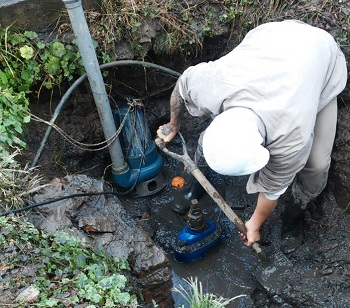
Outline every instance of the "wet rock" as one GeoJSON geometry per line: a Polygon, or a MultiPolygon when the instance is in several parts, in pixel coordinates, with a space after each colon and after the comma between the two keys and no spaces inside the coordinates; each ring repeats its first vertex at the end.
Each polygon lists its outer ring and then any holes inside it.
{"type": "Polygon", "coordinates": [[[133,59],[135,55],[134,52],[131,47],[130,42],[122,41],[117,44],[116,43],[115,52],[116,58],[122,60],[133,59]]]}
{"type": "Polygon", "coordinates": [[[170,281],[172,277],[172,272],[171,274],[170,268],[161,268],[152,272],[151,274],[139,279],[140,284],[146,287],[151,285],[156,286],[154,285],[159,285],[159,282],[163,280],[164,281],[170,281]]]}
{"type": "Polygon", "coordinates": [[[167,308],[174,307],[174,302],[173,298],[168,296],[168,292],[165,290],[171,289],[172,287],[172,282],[170,281],[166,281],[166,282],[156,285],[151,286],[144,289],[143,295],[145,299],[146,302],[152,302],[152,299],[156,301],[159,308],[167,308]]]}
{"type": "MultiPolygon", "coordinates": [[[[39,212],[42,214],[32,218],[38,228],[48,233],[51,233],[57,230],[61,230],[70,228],[73,226],[72,217],[76,216],[78,209],[86,202],[90,199],[90,196],[82,196],[76,197],[75,194],[94,193],[103,191],[103,183],[83,175],[78,175],[76,176],[66,176],[63,180],[56,178],[52,180],[50,184],[46,185],[39,193],[35,195],[33,199],[37,203],[43,202],[63,197],[65,199],[38,207],[39,212]]],[[[98,200],[98,202],[103,202],[105,196],[101,196],[98,200]]]]}
{"type": "Polygon", "coordinates": [[[161,249],[156,246],[150,241],[143,241],[141,242],[135,242],[136,246],[135,247],[135,251],[131,257],[131,261],[133,265],[133,269],[138,276],[142,276],[142,273],[149,272],[156,269],[157,265],[161,264],[168,265],[168,259],[164,254],[161,249]],[[136,251],[139,254],[135,254],[136,251]]]}
{"type": "Polygon", "coordinates": [[[137,221],[138,225],[142,228],[147,235],[152,238],[155,233],[157,229],[157,224],[154,219],[146,212],[142,214],[142,216],[137,221]]]}
{"type": "Polygon", "coordinates": [[[19,294],[16,299],[16,302],[33,303],[37,302],[39,298],[40,294],[40,291],[36,288],[34,286],[30,286],[19,294]]]}
{"type": "Polygon", "coordinates": [[[100,217],[96,216],[98,217],[80,217],[79,220],[79,227],[83,229],[84,231],[89,232],[98,232],[102,233],[107,232],[114,232],[116,228],[112,221],[107,217],[100,217]]]}
{"type": "MultiPolygon", "coordinates": [[[[116,259],[128,260],[142,293],[147,300],[156,300],[160,307],[172,307],[171,289],[172,285],[171,276],[171,271],[168,260],[162,251],[153,242],[150,237],[127,213],[116,196],[112,195],[93,195],[63,200],[60,205],[53,209],[49,207],[42,211],[43,220],[39,222],[39,227],[52,232],[58,229],[62,229],[81,238],[86,242],[96,247],[103,247],[109,255],[116,259]],[[77,229],[75,225],[90,233],[88,238],[82,230],[77,229]]],[[[63,194],[99,193],[104,191],[104,182],[95,180],[85,175],[77,175],[75,176],[67,176],[61,180],[56,179],[35,198],[39,200],[49,199],[51,194],[57,196],[63,194]]]]}
{"type": "Polygon", "coordinates": [[[102,244],[107,253],[117,259],[128,259],[130,253],[133,249],[131,246],[130,241],[126,239],[122,239],[120,236],[114,235],[111,237],[107,235],[103,235],[102,237],[96,237],[95,235],[95,243],[98,242],[102,244]]]}

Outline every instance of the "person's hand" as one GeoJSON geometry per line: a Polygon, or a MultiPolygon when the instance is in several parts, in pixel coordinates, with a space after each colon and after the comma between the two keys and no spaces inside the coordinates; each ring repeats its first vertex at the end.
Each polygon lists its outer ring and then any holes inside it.
{"type": "Polygon", "coordinates": [[[179,129],[179,127],[169,122],[169,123],[163,125],[159,127],[158,131],[157,129],[157,134],[159,138],[160,138],[166,143],[170,142],[176,135],[178,133],[179,129]]]}
{"type": "Polygon", "coordinates": [[[245,224],[247,231],[246,235],[242,234],[244,233],[240,233],[240,235],[243,241],[245,246],[250,246],[255,242],[259,241],[261,237],[260,236],[259,228],[257,228],[251,220],[248,220],[245,224]]]}

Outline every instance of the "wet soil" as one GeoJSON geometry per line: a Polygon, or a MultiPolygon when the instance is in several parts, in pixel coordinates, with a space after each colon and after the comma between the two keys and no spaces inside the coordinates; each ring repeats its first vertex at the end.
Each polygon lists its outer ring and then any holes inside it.
{"type": "MultiPolygon", "coordinates": [[[[276,210],[263,227],[261,245],[272,261],[269,265],[264,264],[259,258],[255,251],[244,246],[235,227],[207,194],[201,198],[199,204],[206,218],[212,221],[223,230],[220,243],[206,253],[204,258],[188,263],[177,263],[174,258],[174,246],[179,233],[186,224],[188,215],[180,215],[171,210],[171,205],[176,195],[181,194],[193,181],[192,175],[186,172],[182,164],[162,153],[165,164],[162,172],[167,186],[158,194],[139,199],[121,198],[122,202],[129,211],[148,211],[157,226],[153,238],[154,242],[167,254],[173,269],[173,282],[175,287],[181,285],[188,290],[188,285],[182,280],[191,277],[197,277],[202,282],[204,290],[227,298],[243,294],[228,307],[314,307],[318,306],[329,307],[346,307],[350,290],[346,281],[348,275],[347,268],[350,260],[346,253],[349,244],[346,238],[350,217],[338,206],[329,186],[316,201],[314,205],[305,215],[305,243],[295,251],[286,255],[280,251],[281,213],[290,196],[290,190],[282,197],[276,210]],[[185,178],[187,185],[181,190],[171,186],[171,178],[179,175],[185,178]]],[[[257,195],[247,195],[245,188],[247,177],[225,177],[210,171],[208,179],[232,208],[243,220],[247,220],[254,210],[257,195]]],[[[185,125],[182,130],[187,143],[188,150],[193,157],[197,141],[197,134],[192,135],[185,125]]],[[[175,140],[168,146],[171,151],[181,154],[183,150],[179,140],[175,140]]],[[[185,303],[181,297],[174,293],[175,307],[185,303]]],[[[195,123],[192,119],[193,126],[203,129],[209,123],[205,121],[195,123]]],[[[161,105],[165,102],[157,102],[161,105]]]]}
{"type": "MultiPolygon", "coordinates": [[[[305,230],[306,242],[298,249],[287,256],[292,266],[265,266],[253,250],[244,246],[233,224],[229,221],[211,198],[207,194],[198,201],[206,218],[211,220],[222,229],[222,237],[220,243],[208,251],[202,259],[189,263],[179,263],[175,261],[173,247],[180,231],[186,224],[186,215],[180,215],[171,210],[171,204],[175,196],[182,192],[171,186],[171,179],[177,175],[185,177],[187,188],[193,180],[193,176],[186,172],[182,164],[160,152],[164,159],[163,175],[165,188],[155,195],[136,198],[132,195],[120,196],[121,203],[131,217],[139,223],[145,216],[150,224],[146,224],[146,228],[152,237],[155,244],[166,254],[172,267],[174,287],[182,286],[189,289],[183,279],[197,276],[203,285],[204,291],[228,298],[243,294],[228,307],[347,307],[349,301],[350,287],[348,280],[350,273],[350,263],[349,254],[350,242],[347,236],[350,231],[350,218],[346,210],[339,207],[333,194],[335,182],[331,179],[328,187],[318,200],[313,211],[307,213],[305,230]]],[[[111,164],[107,153],[85,153],[64,142],[62,137],[54,133],[44,151],[42,161],[46,176],[64,176],[66,172],[77,172],[100,178],[104,175],[105,180],[110,181],[107,165],[111,164]],[[94,168],[85,168],[89,163],[94,168]],[[55,159],[59,153],[59,164],[55,159]]],[[[89,96],[77,94],[75,103],[69,102],[60,117],[61,125],[79,140],[91,140],[96,142],[103,138],[98,118],[91,107],[92,103],[82,104],[82,101],[89,102],[89,96]],[[93,129],[85,127],[87,116],[93,129]]],[[[254,210],[257,195],[247,195],[245,188],[247,177],[225,177],[212,172],[207,177],[232,208],[243,220],[247,220],[254,210]]],[[[263,249],[272,257],[274,252],[279,251],[281,222],[280,215],[289,196],[289,191],[280,200],[277,209],[265,224],[261,232],[263,238],[261,242],[263,249]]],[[[186,141],[189,154],[193,157],[199,134],[210,122],[210,118],[194,119],[185,114],[181,130],[186,141]]],[[[168,95],[146,103],[146,113],[153,135],[159,125],[167,122],[168,112],[168,95]]],[[[28,136],[29,143],[28,161],[36,150],[44,129],[38,124],[33,124],[32,130],[28,136]]],[[[344,128],[338,132],[338,138],[346,139],[346,124],[349,114],[342,113],[340,127],[344,128]]],[[[175,139],[168,147],[173,152],[182,153],[182,147],[179,139],[175,139]]],[[[176,307],[183,305],[187,308],[182,297],[173,292],[176,307]]]]}

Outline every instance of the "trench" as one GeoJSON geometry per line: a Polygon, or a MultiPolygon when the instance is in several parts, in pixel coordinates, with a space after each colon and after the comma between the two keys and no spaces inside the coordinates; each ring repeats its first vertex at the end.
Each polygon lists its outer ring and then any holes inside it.
{"type": "MultiPolygon", "coordinates": [[[[145,212],[149,214],[154,233],[153,240],[164,252],[168,258],[172,267],[174,288],[190,291],[189,285],[185,281],[196,277],[202,285],[204,293],[211,293],[227,299],[238,297],[226,307],[257,307],[255,299],[262,297],[267,297],[263,288],[264,281],[262,277],[267,270],[256,252],[250,247],[245,247],[234,224],[230,221],[215,202],[207,193],[199,199],[199,205],[205,218],[214,223],[222,232],[219,243],[205,252],[200,258],[189,262],[180,262],[176,261],[174,248],[180,232],[186,225],[188,219],[187,214],[179,214],[172,210],[171,206],[177,196],[182,195],[195,179],[184,167],[182,163],[159,151],[165,161],[161,172],[165,187],[156,194],[144,197],[121,196],[120,200],[127,210],[133,217],[141,217],[145,212]],[[186,185],[180,189],[172,186],[171,181],[176,175],[185,178],[186,185]]],[[[227,203],[242,220],[247,220],[255,209],[257,194],[247,195],[245,187],[248,176],[234,177],[222,176],[210,170],[206,177],[227,203]]],[[[280,215],[284,205],[283,199],[279,207],[266,222],[262,231],[261,247],[272,255],[275,251],[279,251],[281,222],[280,215]]],[[[194,119],[185,117],[181,132],[184,136],[189,154],[193,159],[199,133],[211,122],[206,119],[194,119]]],[[[166,147],[176,154],[183,154],[181,139],[177,137],[166,147]]],[[[177,292],[172,292],[176,307],[189,307],[183,297],[177,292]]],[[[152,101],[151,106],[166,106],[170,103],[167,96],[152,101]]],[[[280,283],[279,279],[271,279],[267,282],[270,288],[277,288],[280,283]]],[[[154,107],[148,116],[152,127],[158,127],[152,123],[152,119],[158,119],[159,116],[154,115],[154,107]]],[[[205,238],[199,241],[205,246],[205,238]]]]}
{"type": "MultiPolygon", "coordinates": [[[[222,234],[220,242],[206,252],[203,258],[189,262],[181,263],[176,261],[174,257],[174,246],[180,232],[186,224],[187,214],[181,215],[170,209],[176,195],[181,194],[189,187],[194,179],[192,175],[184,170],[183,164],[162,153],[164,164],[162,171],[165,187],[162,191],[151,196],[135,198],[120,197],[121,202],[130,213],[134,212],[136,216],[141,216],[143,212],[149,212],[155,226],[154,241],[166,254],[170,262],[173,272],[173,284],[176,289],[181,286],[189,292],[189,286],[183,279],[196,278],[201,282],[204,292],[212,293],[226,298],[230,298],[239,295],[244,295],[235,300],[230,307],[249,307],[252,303],[250,295],[257,286],[251,275],[251,271],[260,262],[256,253],[243,245],[236,229],[207,193],[198,201],[205,217],[221,228],[222,234]],[[176,176],[182,176],[186,181],[186,185],[181,189],[171,187],[171,180],[176,176]]],[[[247,196],[244,192],[245,178],[230,179],[211,172],[209,177],[212,184],[227,201],[237,209],[237,214],[242,214],[253,206],[256,196],[247,196]]],[[[196,133],[193,137],[189,132],[183,131],[189,151],[195,150],[196,141],[196,133]]],[[[172,292],[176,307],[187,307],[183,297],[176,292],[172,292]]],[[[170,147],[175,153],[182,154],[182,146],[177,138],[170,147]]],[[[167,104],[169,100],[165,98],[155,104],[167,104]]]]}
{"type": "MultiPolygon", "coordinates": [[[[244,246],[235,227],[224,214],[207,193],[199,201],[199,205],[203,212],[205,218],[215,223],[222,231],[220,242],[205,253],[204,257],[188,263],[180,263],[175,261],[173,248],[179,233],[186,224],[187,215],[179,215],[170,208],[175,196],[182,193],[194,180],[193,176],[185,170],[183,164],[158,150],[165,161],[161,171],[164,188],[159,192],[145,196],[137,196],[133,193],[119,196],[119,200],[130,216],[137,220],[145,213],[149,214],[153,234],[152,238],[155,244],[160,247],[167,257],[171,265],[173,277],[173,287],[191,291],[184,279],[195,278],[202,284],[204,293],[210,293],[227,298],[241,296],[233,301],[228,307],[249,307],[253,305],[251,295],[258,286],[251,272],[260,262],[258,255],[250,248],[244,246]],[[183,189],[172,188],[171,181],[175,176],[181,176],[187,181],[183,189]]],[[[100,155],[92,154],[93,158],[81,157],[70,148],[54,130],[48,141],[39,164],[45,164],[40,168],[45,170],[45,177],[49,178],[63,176],[61,165],[65,162],[64,172],[75,169],[74,173],[85,173],[97,178],[101,176],[100,171],[81,164],[89,162],[94,165],[105,166],[111,164],[107,154],[100,155]],[[57,155],[62,152],[61,162],[57,163],[57,155]],[[71,161],[77,160],[76,165],[71,161]]],[[[246,195],[245,190],[245,183],[248,177],[228,177],[222,176],[212,171],[207,175],[211,183],[238,215],[245,219],[253,212],[257,195],[246,195]]],[[[78,127],[91,116],[76,119],[74,115],[81,112],[94,113],[93,102],[88,103],[88,112],[83,105],[79,106],[74,101],[78,98],[74,96],[69,100],[57,120],[62,128],[77,136],[81,133],[78,127]]],[[[154,138],[157,125],[165,123],[170,97],[166,95],[147,102],[145,113],[154,138]]],[[[199,134],[210,122],[208,118],[192,119],[186,114],[181,131],[186,141],[187,149],[192,158],[195,151],[199,134]]],[[[38,148],[40,137],[44,135],[42,126],[40,126],[41,133],[34,134],[39,128],[34,121],[31,128],[27,133],[28,153],[32,157],[38,148]]],[[[172,291],[174,302],[174,307],[188,307],[187,302],[178,292],[172,291]]],[[[179,138],[175,138],[168,146],[175,153],[182,154],[182,146],[179,138]]],[[[98,126],[98,117],[93,115],[92,126],[98,126]]],[[[83,87],[77,91],[77,97],[82,98],[80,91],[84,92],[83,87]]],[[[83,95],[84,100],[93,98],[83,95]]],[[[108,172],[107,181],[112,181],[108,172]]],[[[44,111],[35,110],[39,113],[44,111]]]]}
{"type": "MultiPolygon", "coordinates": [[[[203,291],[227,298],[243,295],[230,303],[228,307],[346,307],[350,294],[350,285],[346,282],[350,272],[348,252],[350,244],[344,235],[348,232],[350,224],[348,216],[337,205],[332,194],[332,187],[326,189],[319,206],[324,211],[321,219],[310,214],[308,218],[307,239],[297,252],[287,256],[293,268],[280,266],[279,271],[264,267],[256,252],[244,246],[235,227],[208,195],[204,195],[198,202],[206,218],[220,226],[222,233],[220,242],[206,252],[203,258],[187,263],[175,262],[173,247],[179,233],[186,224],[186,215],[179,215],[170,208],[176,195],[181,194],[193,181],[193,176],[184,170],[183,164],[159,151],[164,160],[162,174],[165,187],[157,193],[142,197],[131,194],[119,197],[122,204],[131,217],[139,220],[145,212],[151,217],[148,221],[154,243],[161,248],[169,260],[173,275],[172,281],[174,287],[189,290],[189,285],[183,280],[196,277],[202,283],[203,291]],[[182,176],[187,182],[182,191],[171,186],[171,180],[176,176],[182,176]]],[[[107,170],[110,163],[108,152],[95,152],[86,154],[67,143],[54,131],[47,144],[39,163],[47,178],[63,176],[67,173],[84,173],[96,178],[103,176],[111,183],[107,170]]],[[[102,134],[98,117],[89,90],[81,86],[63,109],[58,121],[58,125],[77,139],[91,143],[100,141],[102,134]]],[[[247,194],[245,188],[247,177],[225,177],[210,171],[208,179],[235,212],[243,220],[247,220],[254,210],[257,196],[247,194]]],[[[157,76],[157,82],[153,83],[153,92],[162,87],[168,90],[149,99],[145,104],[146,115],[153,137],[159,125],[166,123],[169,116],[169,76],[157,76]]],[[[261,231],[262,238],[261,243],[263,249],[270,255],[279,250],[281,222],[280,215],[288,198],[289,191],[281,198],[277,209],[264,225],[261,231]]],[[[193,158],[200,132],[204,130],[211,121],[207,118],[193,118],[186,113],[180,130],[184,136],[189,154],[193,158]]],[[[42,125],[32,122],[26,134],[28,161],[33,158],[46,128],[42,125]]],[[[127,76],[133,80],[127,80],[124,84],[134,85],[135,78],[142,76],[143,72],[136,69],[118,69],[118,76],[127,76]]],[[[47,104],[33,104],[33,113],[50,115],[47,104]]],[[[168,146],[171,151],[181,154],[183,148],[177,137],[168,146]]],[[[188,306],[182,296],[173,291],[174,307],[188,306]]],[[[150,73],[146,76],[152,80],[150,73]]],[[[128,85],[126,92],[131,91],[128,85]]],[[[148,90],[152,91],[150,83],[148,90]]],[[[116,88],[120,89],[121,82],[116,88]]]]}

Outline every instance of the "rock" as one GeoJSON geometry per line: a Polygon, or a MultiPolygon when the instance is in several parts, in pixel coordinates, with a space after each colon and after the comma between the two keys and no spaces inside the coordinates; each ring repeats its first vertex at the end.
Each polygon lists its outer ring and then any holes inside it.
{"type": "Polygon", "coordinates": [[[112,221],[107,217],[103,217],[97,216],[95,217],[80,217],[79,220],[79,227],[83,229],[84,231],[89,232],[98,232],[102,233],[107,232],[114,232],[116,228],[112,221]]]}
{"type": "Polygon", "coordinates": [[[147,235],[152,238],[155,233],[157,229],[157,225],[154,219],[147,213],[145,211],[137,222],[138,224],[147,235]]]}
{"type": "Polygon", "coordinates": [[[16,299],[16,302],[33,303],[37,302],[39,298],[40,294],[39,290],[34,287],[35,286],[30,286],[19,294],[16,299]]]}
{"type": "MultiPolygon", "coordinates": [[[[172,307],[172,301],[171,289],[172,285],[172,274],[168,260],[162,250],[152,242],[150,235],[143,231],[140,225],[132,219],[123,207],[117,197],[112,195],[107,198],[103,195],[95,195],[62,200],[61,204],[45,212],[45,217],[38,227],[53,233],[57,230],[63,230],[70,233],[74,232],[76,236],[82,237],[89,244],[95,247],[104,248],[108,255],[118,260],[127,260],[132,268],[132,272],[138,280],[137,284],[147,301],[156,300],[160,307],[172,307]],[[81,229],[89,233],[88,237],[81,229]],[[73,226],[80,226],[80,230],[73,226]]],[[[50,199],[50,193],[78,194],[88,192],[104,192],[104,182],[93,179],[85,175],[65,176],[62,180],[55,179],[47,189],[42,191],[42,195],[37,195],[37,200],[50,199]]],[[[148,221],[151,217],[145,212],[139,224],[148,221]]],[[[157,226],[152,226],[151,231],[157,226]]]]}

